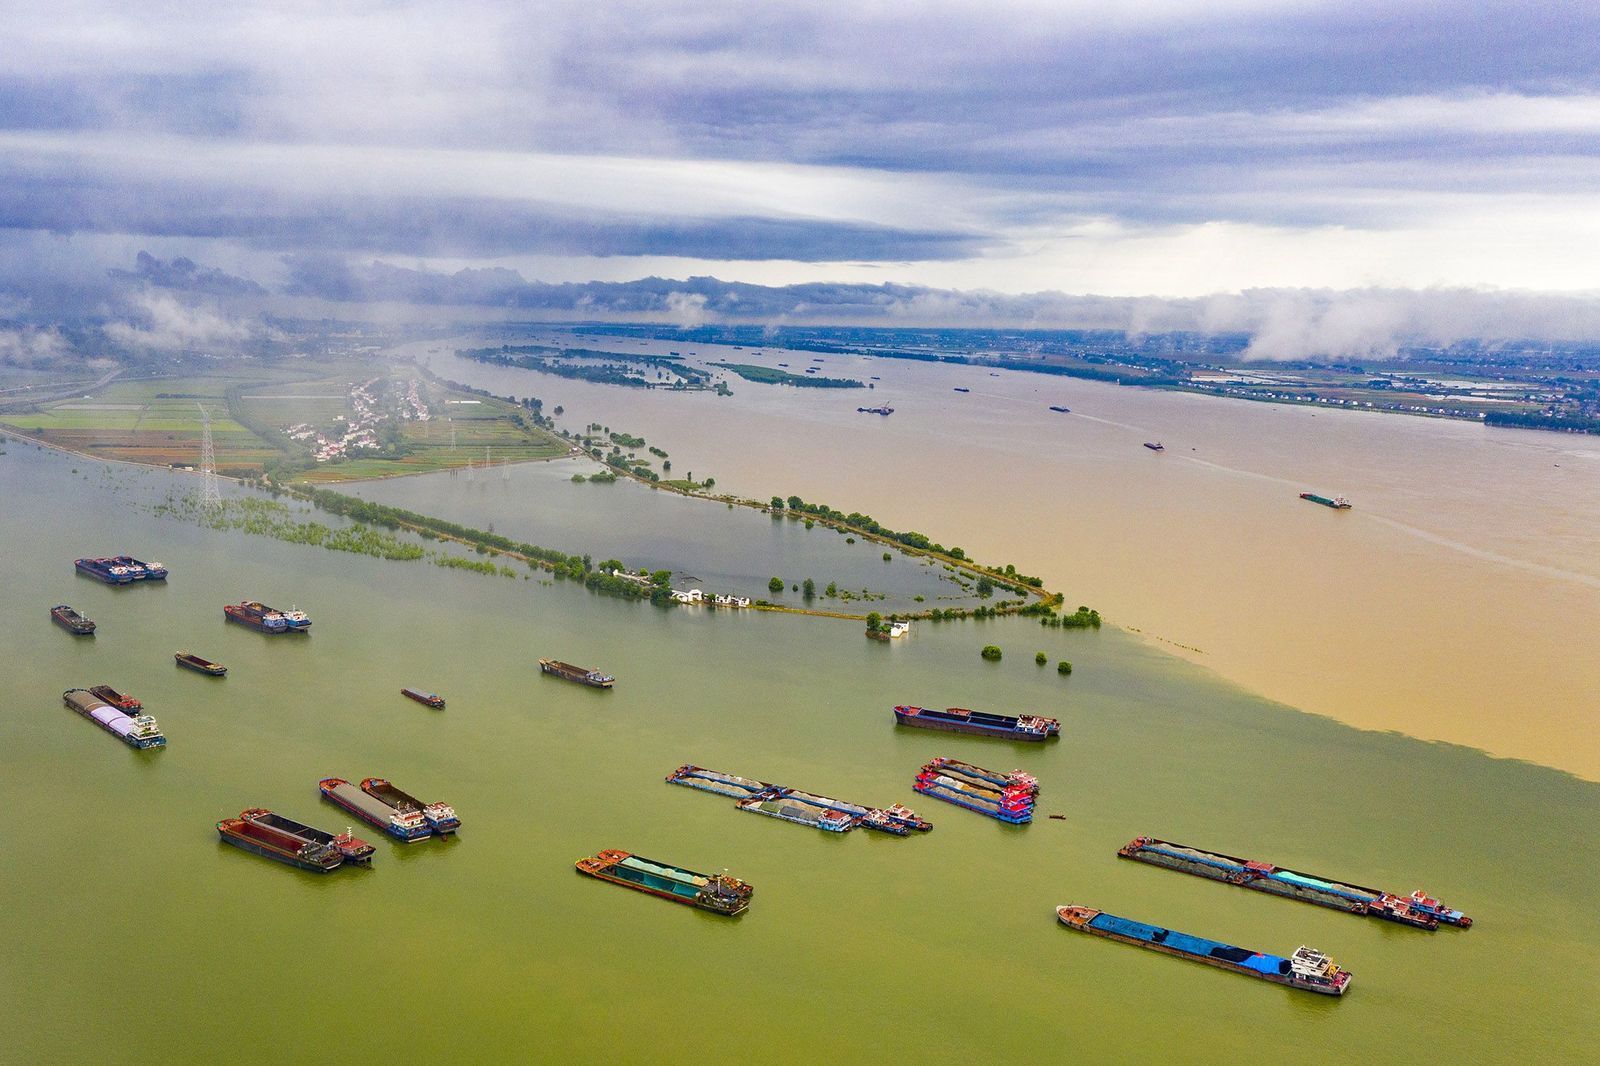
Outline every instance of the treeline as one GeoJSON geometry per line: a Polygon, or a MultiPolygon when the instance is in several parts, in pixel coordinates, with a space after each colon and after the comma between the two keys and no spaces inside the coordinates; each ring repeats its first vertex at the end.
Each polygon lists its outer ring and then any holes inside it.
{"type": "Polygon", "coordinates": [[[801,374],[794,374],[786,370],[751,364],[718,362],[710,364],[728,370],[747,380],[763,383],[815,388],[864,388],[864,383],[858,380],[801,374]]]}
{"type": "Polygon", "coordinates": [[[583,349],[563,349],[546,346],[503,346],[498,349],[456,349],[457,356],[491,364],[534,370],[570,379],[640,388],[657,388],[658,384],[629,369],[626,364],[637,364],[669,372],[679,379],[667,384],[668,388],[704,387],[711,375],[705,371],[673,358],[583,349]],[[601,366],[577,365],[558,361],[564,358],[583,358],[603,361],[601,366]]]}
{"type": "Polygon", "coordinates": [[[968,560],[964,550],[958,547],[946,548],[919,532],[899,532],[884,526],[870,516],[857,512],[847,514],[821,503],[808,503],[798,496],[791,496],[785,501],[773,496],[771,505],[775,511],[782,504],[789,512],[815,516],[835,524],[857,530],[915,549],[949,556],[1001,578],[1029,587],[1012,589],[1017,593],[1025,595],[1028,589],[1036,590],[1042,587],[1042,578],[1019,573],[1011,563],[1001,568],[979,566],[968,560]]]}
{"type": "Polygon", "coordinates": [[[1600,434],[1600,418],[1581,414],[1559,415],[1549,415],[1533,412],[1490,411],[1484,417],[1484,425],[1514,428],[1527,428],[1595,434],[1600,434]]]}

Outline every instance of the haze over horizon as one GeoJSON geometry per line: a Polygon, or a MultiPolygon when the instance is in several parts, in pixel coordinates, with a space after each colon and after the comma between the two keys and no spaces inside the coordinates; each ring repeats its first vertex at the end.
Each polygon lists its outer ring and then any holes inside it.
{"type": "Polygon", "coordinates": [[[268,13],[176,4],[151,13],[90,0],[11,14],[0,66],[0,321],[0,357],[48,348],[50,322],[85,313],[124,321],[135,336],[202,343],[245,328],[241,307],[389,305],[667,321],[866,321],[1251,331],[1264,355],[1386,352],[1407,339],[1599,337],[1600,73],[1591,60],[1600,11],[1500,2],[1470,7],[1410,1],[1374,8],[1267,0],[1139,3],[1111,12],[1083,3],[873,5],[821,12],[790,4],[617,4],[295,5],[268,13]],[[643,278],[715,278],[726,285],[635,285],[643,278]]]}

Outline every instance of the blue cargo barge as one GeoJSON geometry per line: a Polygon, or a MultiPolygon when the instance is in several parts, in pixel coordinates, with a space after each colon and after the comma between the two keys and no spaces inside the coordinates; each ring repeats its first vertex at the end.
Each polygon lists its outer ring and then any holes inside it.
{"type": "Polygon", "coordinates": [[[935,758],[920,769],[913,786],[919,792],[1011,824],[1031,823],[1038,787],[1036,778],[1020,771],[1003,774],[950,758],[935,758]]]}
{"type": "Polygon", "coordinates": [[[1329,995],[1342,996],[1350,985],[1351,973],[1339,967],[1326,955],[1303,945],[1287,958],[1238,947],[1112,915],[1092,908],[1069,905],[1056,908],[1058,920],[1069,928],[1299,989],[1329,995]]]}
{"type": "Polygon", "coordinates": [[[146,563],[124,554],[112,557],[82,558],[75,560],[75,567],[78,572],[108,584],[119,585],[128,584],[138,581],[165,581],[169,572],[161,563],[146,563]]]}

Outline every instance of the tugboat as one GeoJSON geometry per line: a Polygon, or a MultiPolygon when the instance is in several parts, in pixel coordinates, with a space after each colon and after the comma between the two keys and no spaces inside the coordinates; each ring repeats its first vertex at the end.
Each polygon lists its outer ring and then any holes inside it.
{"type": "Polygon", "coordinates": [[[176,662],[179,666],[212,676],[224,676],[227,672],[227,668],[221,665],[184,651],[179,651],[174,657],[176,662]]]}
{"type": "Polygon", "coordinates": [[[53,620],[74,635],[93,635],[96,629],[96,624],[66,604],[57,605],[51,609],[51,615],[53,620]]]}
{"type": "Polygon", "coordinates": [[[285,619],[291,632],[303,632],[309,629],[312,623],[307,614],[294,606],[289,611],[277,612],[285,619]]]}
{"type": "Polygon", "coordinates": [[[561,661],[540,658],[539,663],[542,672],[570,681],[595,687],[610,689],[614,684],[616,679],[598,671],[572,665],[561,661]]]}
{"type": "Polygon", "coordinates": [[[407,687],[400,690],[405,696],[434,709],[444,709],[446,705],[445,700],[437,694],[407,687]]]}
{"type": "Polygon", "coordinates": [[[579,872],[592,877],[727,916],[736,916],[748,908],[753,891],[749,884],[725,874],[704,874],[643,858],[622,850],[606,849],[595,856],[576,860],[575,867],[579,872]]]}

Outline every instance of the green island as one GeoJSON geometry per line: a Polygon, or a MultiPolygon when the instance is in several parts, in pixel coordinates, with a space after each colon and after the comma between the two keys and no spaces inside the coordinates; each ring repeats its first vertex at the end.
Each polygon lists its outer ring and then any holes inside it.
{"type": "Polygon", "coordinates": [[[454,353],[459,357],[494,365],[532,370],[574,380],[633,388],[664,388],[682,391],[704,390],[709,387],[711,374],[684,362],[680,356],[660,356],[541,345],[503,346],[498,348],[458,349],[454,353]]]}
{"type": "Polygon", "coordinates": [[[865,383],[853,379],[795,374],[786,370],[751,364],[714,362],[709,365],[729,370],[747,380],[759,383],[814,388],[865,388],[865,383]]]}

